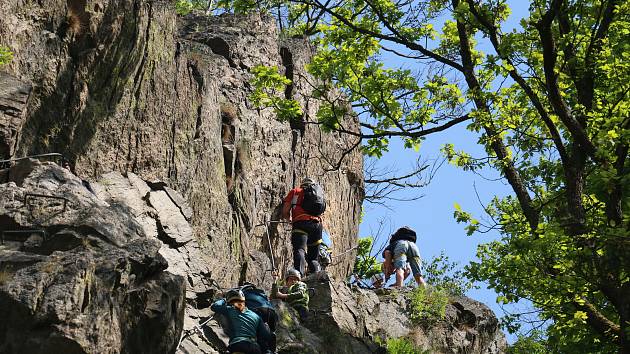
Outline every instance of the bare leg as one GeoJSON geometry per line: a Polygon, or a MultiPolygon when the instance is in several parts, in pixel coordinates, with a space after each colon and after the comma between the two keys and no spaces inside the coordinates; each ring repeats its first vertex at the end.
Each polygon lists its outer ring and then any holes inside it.
{"type": "Polygon", "coordinates": [[[404,278],[404,270],[402,269],[397,269],[395,270],[396,276],[396,281],[394,285],[394,287],[402,287],[404,278]]]}
{"type": "Polygon", "coordinates": [[[411,273],[411,269],[407,267],[406,267],[404,271],[404,273],[403,282],[411,273]]]}
{"type": "Polygon", "coordinates": [[[415,280],[419,287],[426,287],[426,283],[422,277],[421,275],[417,274],[415,275],[414,276],[415,280]]]}

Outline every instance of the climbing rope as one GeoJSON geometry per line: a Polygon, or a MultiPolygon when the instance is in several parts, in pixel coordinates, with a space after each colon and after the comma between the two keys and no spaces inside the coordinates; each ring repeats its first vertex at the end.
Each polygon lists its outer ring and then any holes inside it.
{"type": "MultiPolygon", "coordinates": [[[[40,154],[25,156],[26,157],[8,159],[4,160],[0,160],[0,169],[7,169],[11,167],[12,163],[26,159],[33,158],[39,159],[42,158],[52,158],[52,157],[60,159],[59,164],[62,164],[63,161],[67,161],[63,155],[59,153],[48,153],[44,154],[40,154]]],[[[6,174],[6,181],[9,182],[10,180],[10,175],[8,171],[6,174]]]]}
{"type": "Polygon", "coordinates": [[[184,333],[180,340],[176,349],[177,352],[183,341],[191,335],[195,333],[197,333],[207,342],[211,344],[209,340],[206,338],[202,327],[204,326],[211,321],[214,317],[214,315],[212,315],[206,320],[200,324],[196,325],[192,328],[184,331],[184,333]]]}
{"type": "MultiPolygon", "coordinates": [[[[352,247],[337,255],[332,255],[331,258],[335,259],[340,258],[359,247],[357,246],[359,245],[352,247]]],[[[338,262],[334,262],[327,266],[333,266],[337,265],[341,263],[341,261],[336,261],[338,262]]]]}
{"type": "Polygon", "coordinates": [[[354,277],[354,281],[350,284],[355,284],[355,283],[360,287],[362,287],[368,289],[375,289],[374,287],[366,283],[365,283],[364,279],[360,278],[357,273],[354,273],[350,275],[354,277]]]}
{"type": "Polygon", "coordinates": [[[46,153],[44,154],[39,154],[26,156],[18,158],[8,159],[4,160],[0,160],[0,168],[3,168],[4,165],[30,158],[46,158],[53,157],[60,158],[62,161],[67,159],[60,153],[46,153]]]}
{"type": "Polygon", "coordinates": [[[265,230],[267,242],[270,254],[270,258],[272,266],[272,270],[271,268],[272,273],[277,273],[277,269],[275,263],[275,259],[273,250],[270,239],[269,229],[269,225],[273,223],[279,224],[283,224],[288,223],[283,221],[277,220],[266,220],[264,223],[253,226],[256,227],[265,226],[265,230]]]}
{"type": "Polygon", "coordinates": [[[359,245],[355,246],[354,246],[339,254],[335,256],[331,256],[334,258],[340,257],[345,254],[346,254],[351,251],[359,247],[357,246],[359,245]]]}

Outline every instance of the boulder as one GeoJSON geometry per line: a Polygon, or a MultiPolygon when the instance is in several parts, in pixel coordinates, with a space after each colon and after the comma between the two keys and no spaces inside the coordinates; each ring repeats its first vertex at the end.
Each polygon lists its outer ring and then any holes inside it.
{"type": "Polygon", "coordinates": [[[185,282],[183,277],[166,272],[168,265],[159,252],[162,243],[155,238],[149,238],[134,217],[129,204],[109,204],[88,190],[79,178],[54,163],[24,160],[14,167],[18,179],[0,185],[0,230],[3,234],[3,243],[0,247],[0,319],[0,353],[163,353],[174,352],[182,329],[185,304],[185,282]]]}
{"type": "Polygon", "coordinates": [[[325,338],[325,345],[322,352],[355,353],[377,352],[381,344],[390,338],[406,338],[420,350],[441,354],[462,353],[503,353],[507,345],[505,337],[493,312],[485,305],[467,297],[451,296],[446,307],[444,318],[436,318],[418,323],[410,320],[410,314],[413,310],[409,299],[413,290],[409,287],[401,290],[391,289],[370,290],[349,285],[323,273],[308,277],[304,280],[314,291],[310,306],[314,317],[304,324],[321,338],[325,338]]]}

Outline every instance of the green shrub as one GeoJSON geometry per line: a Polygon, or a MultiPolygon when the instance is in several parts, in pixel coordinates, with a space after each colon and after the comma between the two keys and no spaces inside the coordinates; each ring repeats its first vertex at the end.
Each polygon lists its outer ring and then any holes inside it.
{"type": "Polygon", "coordinates": [[[195,10],[204,10],[208,9],[209,5],[209,0],[175,0],[175,6],[177,14],[182,15],[186,15],[195,10]]]}
{"type": "Polygon", "coordinates": [[[423,354],[428,352],[421,350],[413,345],[408,339],[404,338],[393,338],[387,340],[386,345],[388,354],[423,354]]]}
{"type": "Polygon", "coordinates": [[[372,276],[381,272],[380,264],[377,260],[376,257],[371,255],[373,247],[373,237],[367,237],[365,238],[361,238],[358,240],[357,253],[353,269],[353,273],[360,278],[364,279],[368,279],[372,276]]]}
{"type": "Polygon", "coordinates": [[[422,264],[422,273],[426,282],[436,288],[443,289],[449,294],[453,295],[464,296],[468,290],[474,288],[473,283],[467,279],[463,271],[458,268],[458,263],[450,261],[447,255],[442,251],[439,256],[433,258],[428,262],[422,264]]]}
{"type": "Polygon", "coordinates": [[[0,46],[0,66],[4,65],[8,63],[12,60],[13,56],[13,54],[8,47],[4,46],[0,46]]]}
{"type": "Polygon", "coordinates": [[[411,291],[409,298],[411,305],[410,315],[409,317],[413,324],[417,324],[429,322],[444,318],[446,306],[449,301],[447,290],[430,287],[417,287],[411,291]]]}

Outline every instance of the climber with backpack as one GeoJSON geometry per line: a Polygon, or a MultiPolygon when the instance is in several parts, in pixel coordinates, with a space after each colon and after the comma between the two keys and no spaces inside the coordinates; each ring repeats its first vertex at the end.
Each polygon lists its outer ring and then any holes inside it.
{"type": "Polygon", "coordinates": [[[228,349],[229,353],[261,354],[261,348],[257,341],[261,340],[270,341],[271,336],[268,329],[259,315],[247,308],[245,294],[239,289],[232,289],[226,292],[224,299],[219,299],[211,305],[211,310],[226,317],[228,325],[227,331],[229,336],[229,342],[228,349]]]}
{"type": "Polygon", "coordinates": [[[418,286],[427,286],[421,274],[421,261],[419,251],[415,243],[416,241],[416,232],[407,226],[403,226],[396,231],[390,238],[389,247],[392,253],[393,269],[396,276],[396,281],[394,286],[399,288],[403,286],[403,281],[405,277],[405,270],[409,265],[418,286]]]}
{"type": "Polygon", "coordinates": [[[292,231],[291,240],[293,251],[294,268],[299,271],[302,276],[306,275],[307,265],[309,273],[314,273],[321,270],[318,258],[322,241],[322,233],[323,229],[321,216],[324,212],[326,208],[326,203],[322,187],[310,178],[306,178],[301,182],[300,187],[292,189],[284,199],[282,214],[283,218],[292,222],[292,231]]]}
{"type": "MultiPolygon", "coordinates": [[[[390,243],[383,249],[382,256],[384,260],[381,266],[381,269],[384,276],[380,285],[383,286],[388,282],[391,276],[395,272],[393,258],[393,254],[394,250],[395,243],[390,243]]],[[[404,267],[403,281],[410,275],[412,271],[409,262],[407,262],[405,268],[404,267]]]]}
{"type": "Polygon", "coordinates": [[[258,344],[260,345],[262,353],[274,353],[276,349],[276,337],[275,333],[278,320],[278,316],[271,302],[263,290],[255,287],[252,283],[246,283],[239,288],[244,294],[246,307],[256,313],[268,327],[270,331],[270,336],[268,339],[264,338],[258,338],[258,344]]]}

